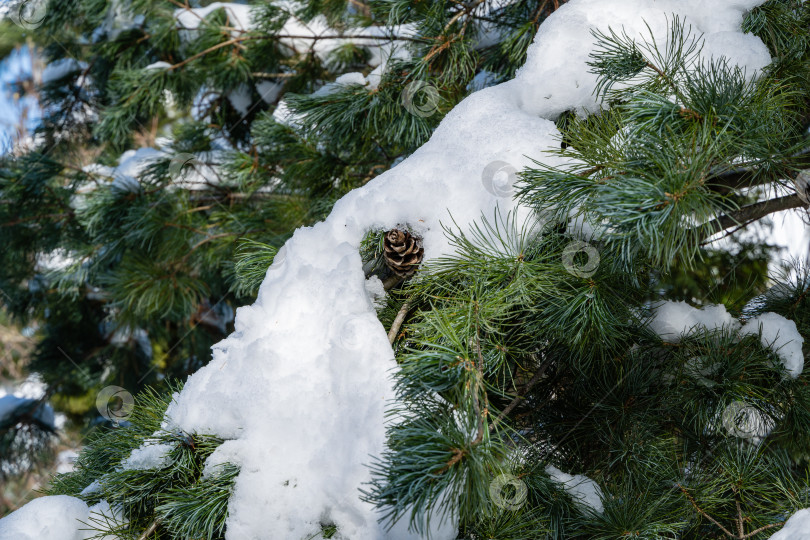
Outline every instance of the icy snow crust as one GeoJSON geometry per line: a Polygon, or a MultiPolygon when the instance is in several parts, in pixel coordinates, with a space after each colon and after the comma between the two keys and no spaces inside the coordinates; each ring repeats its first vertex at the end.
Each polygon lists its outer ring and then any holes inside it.
{"type": "MultiPolygon", "coordinates": [[[[667,19],[677,14],[691,24],[695,33],[705,32],[704,56],[722,56],[753,74],[771,61],[766,48],[758,38],[739,31],[744,12],[762,2],[758,0],[571,0],[544,22],[529,52],[527,62],[512,81],[473,93],[446,116],[427,144],[397,166],[341,199],[325,222],[296,231],[268,271],[255,304],[237,310],[234,333],[214,347],[213,361],[193,375],[166,414],[166,428],[218,435],[228,440],[209,458],[208,469],[226,460],[242,467],[229,506],[226,537],[230,540],[279,539],[300,540],[320,531],[320,522],[338,525],[340,538],[356,540],[415,539],[402,522],[388,532],[378,522],[378,512],[359,499],[359,489],[371,478],[367,464],[385,448],[385,403],[394,397],[390,372],[396,366],[384,327],[378,322],[364,277],[358,246],[367,230],[407,224],[423,236],[427,260],[452,252],[441,226],[454,222],[463,230],[483,215],[492,218],[496,206],[524,217],[528,210],[517,207],[507,189],[494,189],[481,179],[486,166],[497,160],[519,169],[531,163],[527,156],[560,166],[561,160],[545,151],[559,145],[553,119],[564,110],[596,111],[599,105],[593,94],[596,81],[585,63],[593,45],[592,29],[624,28],[629,35],[648,35],[645,20],[656,36],[667,36],[667,19]]],[[[24,506],[29,531],[45,531],[41,513],[69,504],[62,498],[40,499],[35,510],[24,506]]],[[[432,539],[455,539],[456,523],[432,521],[432,539]]],[[[40,532],[37,538],[81,539],[78,532],[72,538],[63,524],[57,532],[40,532]]],[[[6,522],[17,514],[0,522],[0,539],[9,538],[6,522]]]]}

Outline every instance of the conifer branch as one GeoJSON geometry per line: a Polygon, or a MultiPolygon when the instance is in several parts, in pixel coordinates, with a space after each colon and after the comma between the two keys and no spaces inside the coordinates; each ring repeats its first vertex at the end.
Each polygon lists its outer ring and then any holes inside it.
{"type": "Polygon", "coordinates": [[[490,431],[494,430],[497,425],[519,405],[519,403],[525,399],[525,394],[535,386],[541,379],[551,362],[547,360],[535,373],[532,377],[519,391],[517,396],[512,401],[498,416],[489,426],[490,431]]]}
{"type": "Polygon", "coordinates": [[[725,229],[742,224],[748,224],[763,218],[769,214],[785,210],[803,207],[807,205],[798,194],[794,194],[747,205],[737,210],[721,216],[700,226],[701,234],[701,238],[707,238],[725,229]]]}
{"type": "Polygon", "coordinates": [[[765,525],[743,536],[741,540],[745,540],[749,538],[752,538],[764,531],[774,528],[783,526],[786,522],[785,520],[765,525]]]}
{"type": "Polygon", "coordinates": [[[156,531],[156,530],[159,525],[159,520],[155,519],[137,540],[148,540],[148,538],[152,533],[156,531]]]}
{"type": "Polygon", "coordinates": [[[410,308],[410,301],[405,301],[401,307],[394,320],[388,334],[389,342],[392,346],[396,339],[400,329],[405,319],[410,308]]]}
{"type": "Polygon", "coordinates": [[[716,520],[699,507],[695,500],[688,492],[680,483],[676,483],[677,487],[681,490],[688,500],[698,513],[706,518],[718,527],[727,535],[733,538],[736,536],[716,520]]]}
{"type": "Polygon", "coordinates": [[[462,5],[462,9],[459,10],[449,21],[444,28],[444,32],[447,32],[450,27],[461,17],[465,14],[469,14],[481,4],[486,0],[475,0],[470,6],[462,5]]]}
{"type": "Polygon", "coordinates": [[[744,517],[742,510],[738,492],[737,492],[737,488],[733,489],[734,493],[735,502],[737,513],[737,518],[736,522],[738,531],[738,535],[740,539],[745,538],[744,517]]]}

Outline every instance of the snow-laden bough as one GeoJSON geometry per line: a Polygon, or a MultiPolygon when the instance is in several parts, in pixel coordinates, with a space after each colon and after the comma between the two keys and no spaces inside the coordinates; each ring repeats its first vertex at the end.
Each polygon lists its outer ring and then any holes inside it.
{"type": "MultiPolygon", "coordinates": [[[[229,505],[227,540],[303,539],[320,530],[322,521],[336,524],[342,539],[414,539],[403,520],[390,531],[378,522],[379,511],[359,497],[359,489],[372,478],[367,464],[384,450],[386,403],[394,398],[391,370],[396,368],[393,353],[368,293],[358,248],[367,231],[406,224],[422,236],[427,261],[452,252],[441,225],[453,223],[463,231],[483,215],[513,212],[520,218],[530,212],[513,201],[510,176],[494,190],[492,178],[482,177],[493,162],[505,163],[509,172],[531,164],[529,157],[557,167],[566,164],[547,150],[560,144],[553,120],[565,110],[596,111],[600,105],[595,93],[596,79],[586,64],[595,43],[590,30],[624,29],[630,36],[666,36],[674,14],[705,39],[701,57],[723,57],[754,75],[772,60],[760,39],[739,30],[744,14],[763,0],[570,0],[542,24],[523,67],[511,81],[473,93],[447,114],[428,142],[400,164],[340,200],[325,221],[297,231],[278,254],[263,283],[255,304],[237,310],[234,333],[214,347],[213,361],[192,376],[166,412],[165,428],[216,435],[228,440],[208,459],[207,468],[226,461],[241,467],[229,505]]],[[[39,515],[61,520],[60,534],[75,529],[77,534],[58,538],[81,539],[77,498],[48,497],[20,510],[27,518],[10,517],[0,521],[0,537],[47,539],[39,515]],[[71,507],[71,512],[57,512],[59,506],[71,507]]],[[[432,539],[455,539],[457,524],[450,520],[430,522],[432,539]]]]}

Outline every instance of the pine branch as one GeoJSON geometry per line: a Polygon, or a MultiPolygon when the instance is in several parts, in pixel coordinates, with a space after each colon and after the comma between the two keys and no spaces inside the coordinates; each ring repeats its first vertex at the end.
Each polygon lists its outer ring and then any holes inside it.
{"type": "Polygon", "coordinates": [[[797,193],[792,195],[785,196],[756,203],[743,207],[738,210],[721,216],[700,226],[701,238],[707,238],[721,231],[731,227],[754,222],[772,213],[790,209],[805,207],[807,203],[803,201],[797,193]]]}
{"type": "Polygon", "coordinates": [[[148,540],[148,538],[152,533],[156,531],[156,530],[159,525],[159,520],[155,519],[137,540],[148,540]]]}
{"type": "Polygon", "coordinates": [[[727,535],[733,538],[736,536],[716,520],[699,507],[695,500],[688,492],[680,483],[676,483],[677,486],[683,493],[698,513],[706,518],[714,524],[719,528],[727,535]]]}
{"type": "Polygon", "coordinates": [[[397,337],[397,335],[404,321],[411,306],[409,301],[405,301],[396,316],[389,331],[388,336],[389,341],[392,346],[397,337]]]}
{"type": "Polygon", "coordinates": [[[498,416],[489,426],[489,430],[493,431],[498,424],[519,405],[519,403],[525,399],[525,394],[535,386],[541,379],[551,362],[547,361],[542,365],[532,377],[520,390],[517,395],[513,400],[498,416]]]}
{"type": "Polygon", "coordinates": [[[714,191],[723,194],[727,194],[733,191],[756,186],[773,181],[765,175],[757,176],[751,168],[740,168],[730,170],[714,177],[707,182],[707,186],[714,191]]]}

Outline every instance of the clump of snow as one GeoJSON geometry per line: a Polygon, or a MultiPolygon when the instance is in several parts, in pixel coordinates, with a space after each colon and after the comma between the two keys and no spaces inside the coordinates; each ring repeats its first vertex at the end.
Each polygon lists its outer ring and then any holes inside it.
{"type": "Polygon", "coordinates": [[[33,418],[44,425],[55,429],[55,420],[53,408],[48,404],[43,404],[37,405],[38,400],[18,397],[14,395],[6,395],[0,398],[0,422],[8,418],[34,408],[33,418]]]}
{"type": "MultiPolygon", "coordinates": [[[[51,428],[57,428],[57,419],[51,406],[47,403],[36,405],[45,395],[45,386],[38,374],[33,374],[17,386],[6,386],[0,387],[0,421],[12,415],[21,410],[27,410],[32,407],[36,407],[32,418],[51,428]]],[[[64,421],[64,415],[60,415],[60,420],[64,421]]]]}
{"type": "Polygon", "coordinates": [[[802,350],[802,346],[804,339],[800,334],[794,321],[789,320],[779,314],[771,313],[765,313],[748,321],[739,332],[743,335],[761,333],[761,341],[763,346],[774,350],[791,376],[798,377],[802,372],[804,365],[804,356],[802,350]]]}
{"type": "Polygon", "coordinates": [[[711,331],[723,328],[737,331],[739,336],[761,333],[761,342],[764,347],[769,348],[779,357],[788,373],[794,378],[800,375],[804,366],[804,356],[802,350],[803,337],[799,333],[795,323],[776,313],[767,313],[751,319],[743,326],[740,322],[729,314],[724,305],[711,305],[698,309],[684,302],[665,301],[655,305],[648,327],[663,339],[673,343],[679,342],[681,338],[689,336],[699,331],[711,331]]]}
{"type": "Polygon", "coordinates": [[[672,14],[680,15],[696,36],[703,35],[705,42],[700,59],[726,57],[731,65],[738,65],[754,76],[771,61],[767,47],[756,36],[743,34],[739,29],[744,13],[763,2],[759,0],[729,0],[706,2],[699,0],[627,0],[622,2],[570,1],[554,14],[554,24],[543,23],[540,27],[534,43],[528,50],[526,63],[518,72],[515,79],[505,84],[514,87],[520,103],[527,110],[548,118],[555,118],[564,111],[595,112],[601,107],[598,98],[593,92],[596,82],[596,75],[589,72],[588,62],[594,38],[586,32],[580,32],[581,28],[597,28],[604,32],[610,27],[617,31],[624,30],[630,37],[649,38],[650,32],[660,43],[668,35],[672,14]],[[644,25],[645,20],[649,25],[650,31],[644,25]],[[669,20],[661,15],[668,14],[669,20]]]}
{"type": "Polygon", "coordinates": [[[0,538],[20,540],[76,540],[81,537],[77,535],[78,522],[87,520],[89,510],[87,504],[76,498],[62,495],[35,499],[17,511],[0,521],[0,538]]]}
{"type": "Polygon", "coordinates": [[[59,452],[56,462],[56,472],[60,474],[73,472],[76,460],[78,459],[79,455],[76,450],[68,449],[59,452]]]}
{"type": "Polygon", "coordinates": [[[41,79],[42,84],[47,84],[61,79],[74,72],[88,68],[86,62],[80,62],[72,58],[63,58],[50,63],[46,65],[42,72],[41,79]]]}
{"type": "Polygon", "coordinates": [[[172,444],[165,443],[161,444],[152,443],[133,450],[128,458],[122,463],[122,468],[126,470],[136,470],[159,469],[166,467],[170,462],[170,454],[174,447],[172,444]]]}
{"type": "Polygon", "coordinates": [[[77,262],[76,256],[73,253],[61,248],[47,253],[39,253],[36,258],[35,271],[42,273],[52,271],[64,270],[77,262]]]}
{"type": "Polygon", "coordinates": [[[172,67],[173,66],[169,63],[164,61],[158,61],[148,65],[144,68],[143,67],[144,70],[161,69],[167,69],[172,67]]]}
{"type": "Polygon", "coordinates": [[[376,275],[372,275],[369,279],[367,279],[365,284],[366,292],[374,305],[375,309],[379,310],[386,306],[386,293],[383,282],[376,275]]]}
{"type": "MultiPolygon", "coordinates": [[[[571,0],[545,21],[529,51],[527,62],[513,81],[476,91],[448,113],[427,144],[388,171],[341,199],[325,221],[296,231],[268,271],[255,304],[237,310],[234,333],[214,347],[212,361],[193,375],[167,411],[163,428],[216,435],[228,439],[209,459],[209,463],[231,462],[241,467],[229,505],[226,539],[311,538],[325,521],[336,525],[342,537],[405,540],[418,536],[406,531],[406,519],[389,532],[378,522],[379,512],[359,498],[359,489],[370,480],[369,462],[385,450],[386,404],[395,396],[389,372],[397,367],[385,331],[376,318],[373,294],[369,293],[358,249],[366,231],[408,225],[422,236],[427,261],[453,252],[442,225],[452,223],[465,232],[478,218],[511,213],[521,222],[530,212],[516,204],[510,184],[496,189],[483,177],[495,161],[517,170],[531,164],[527,155],[553,166],[566,165],[564,159],[545,151],[560,145],[553,119],[566,109],[597,110],[600,106],[594,95],[596,80],[585,64],[593,47],[592,29],[623,28],[630,36],[647,35],[646,22],[657,36],[665,36],[673,13],[681,15],[696,32],[705,32],[713,56],[723,55],[752,74],[771,61],[762,42],[739,31],[744,12],[762,1],[746,0],[689,1],[571,0]]],[[[586,479],[551,470],[573,495],[594,509],[602,509],[597,486],[586,479]]],[[[456,524],[433,519],[430,528],[431,538],[449,540],[456,537],[456,524]]],[[[235,27],[248,28],[248,7],[228,4],[235,27]]],[[[194,13],[178,10],[177,18],[186,28],[198,24],[198,15],[219,5],[213,4],[194,13]]],[[[691,317],[705,325],[728,314],[716,308],[691,317]]]]}
{"type": "Polygon", "coordinates": [[[187,30],[193,30],[197,29],[204,19],[213,12],[220,9],[224,9],[227,15],[229,24],[236,32],[249,30],[252,26],[250,11],[251,7],[246,5],[228,2],[213,2],[207,6],[200,8],[185,8],[176,10],[175,17],[180,27],[187,30]]]}
{"type": "Polygon", "coordinates": [[[15,386],[0,386],[0,397],[11,395],[22,398],[35,399],[40,399],[45,395],[46,389],[46,385],[38,374],[31,374],[21,383],[15,386]]]}
{"type": "Polygon", "coordinates": [[[83,540],[89,537],[76,529],[81,526],[79,521],[87,521],[89,514],[89,509],[86,503],[77,498],[61,495],[39,498],[35,499],[17,511],[0,521],[0,540],[83,540]]]}
{"type": "Polygon", "coordinates": [[[698,331],[713,331],[724,327],[734,330],[739,329],[740,323],[728,313],[724,305],[711,305],[698,309],[684,302],[667,301],[661,303],[655,307],[652,318],[649,323],[649,327],[663,339],[673,343],[679,342],[682,337],[686,337],[698,331]]]}
{"type": "Polygon", "coordinates": [[[229,92],[227,96],[231,104],[240,114],[245,115],[249,113],[252,102],[251,88],[244,84],[229,92]]]}
{"type": "Polygon", "coordinates": [[[283,90],[283,83],[270,80],[265,81],[262,81],[256,84],[255,87],[261,98],[266,104],[274,104],[283,90]]]}
{"type": "Polygon", "coordinates": [[[586,507],[598,513],[602,513],[604,509],[601,490],[595,482],[586,476],[582,475],[571,475],[563,472],[552,465],[547,465],[545,471],[554,481],[561,485],[564,490],[574,499],[586,507]]]}
{"type": "Polygon", "coordinates": [[[99,480],[95,480],[92,482],[81,491],[80,495],[88,495],[101,492],[102,486],[99,480]]]}
{"type": "Polygon", "coordinates": [[[783,528],[769,538],[771,540],[810,540],[810,508],[797,511],[789,518],[783,528]]]}

